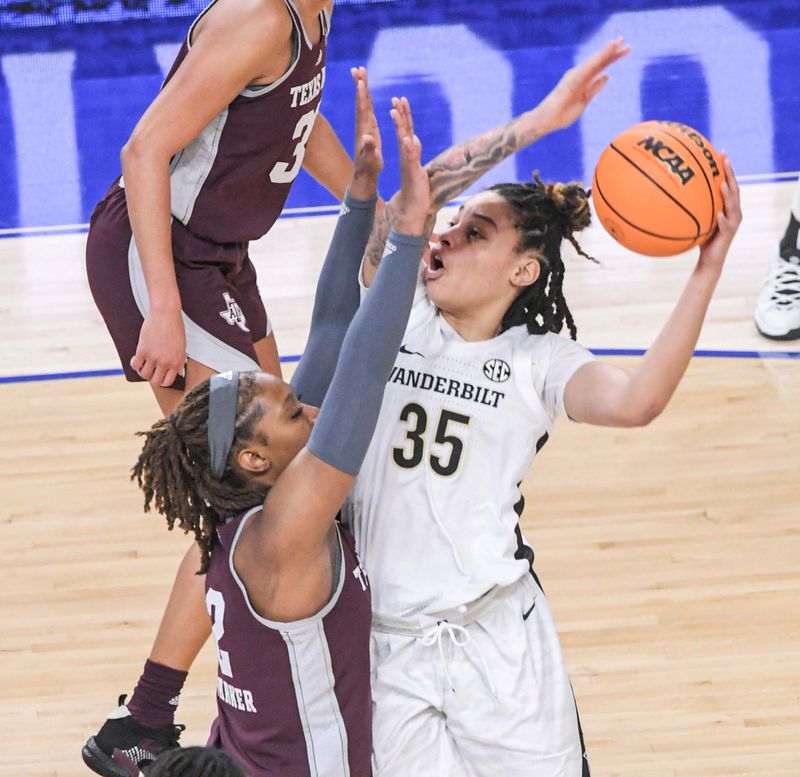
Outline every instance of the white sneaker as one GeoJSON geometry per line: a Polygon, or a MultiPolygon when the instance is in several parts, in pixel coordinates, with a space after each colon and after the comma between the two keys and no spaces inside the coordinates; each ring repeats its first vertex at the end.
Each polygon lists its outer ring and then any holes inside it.
{"type": "Polygon", "coordinates": [[[758,331],[767,338],[778,340],[791,340],[800,339],[800,257],[793,256],[788,259],[778,259],[765,279],[758,299],[754,318],[758,331]]]}

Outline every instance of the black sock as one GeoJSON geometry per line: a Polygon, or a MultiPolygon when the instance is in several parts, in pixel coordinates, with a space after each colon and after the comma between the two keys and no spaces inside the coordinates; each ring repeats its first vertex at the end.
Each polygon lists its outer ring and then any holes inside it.
{"type": "Polygon", "coordinates": [[[792,213],[789,224],[783,238],[780,243],[780,257],[791,264],[800,265],[800,222],[792,213]]]}

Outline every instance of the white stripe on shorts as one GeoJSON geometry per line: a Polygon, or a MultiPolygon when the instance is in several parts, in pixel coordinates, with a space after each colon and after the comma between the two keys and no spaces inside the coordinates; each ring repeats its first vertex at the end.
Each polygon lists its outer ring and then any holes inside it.
{"type": "MultiPolygon", "coordinates": [[[[186,337],[187,356],[219,373],[231,370],[244,371],[260,370],[260,366],[257,362],[205,330],[187,316],[185,312],[181,311],[186,337]]],[[[128,263],[130,283],[137,306],[142,316],[146,317],[149,307],[149,297],[140,256],[133,237],[129,244],[128,263]]],[[[271,326],[268,321],[267,335],[271,332],[271,326]]]]}

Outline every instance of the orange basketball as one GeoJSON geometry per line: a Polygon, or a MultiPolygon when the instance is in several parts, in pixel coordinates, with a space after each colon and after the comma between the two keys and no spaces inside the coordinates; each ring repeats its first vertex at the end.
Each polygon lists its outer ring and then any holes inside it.
{"type": "Polygon", "coordinates": [[[681,253],[706,241],[716,229],[717,214],[722,208],[721,185],[725,178],[719,155],[706,138],[686,125],[667,121],[647,121],[634,126],[616,137],[600,156],[593,178],[592,195],[600,222],[619,243],[636,252],[651,256],[669,256],[681,253]]]}

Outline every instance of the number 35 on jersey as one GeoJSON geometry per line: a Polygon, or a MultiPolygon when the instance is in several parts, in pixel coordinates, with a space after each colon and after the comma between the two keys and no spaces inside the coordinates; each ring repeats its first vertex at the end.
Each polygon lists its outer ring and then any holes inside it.
{"type": "Polygon", "coordinates": [[[429,424],[429,415],[427,410],[415,401],[405,405],[400,414],[400,421],[407,424],[404,445],[393,447],[393,461],[401,468],[412,469],[418,466],[427,458],[427,464],[438,476],[447,477],[454,475],[458,470],[464,450],[463,432],[465,427],[469,426],[471,420],[469,416],[444,409],[440,412],[430,452],[426,452],[426,434],[429,424]]]}

